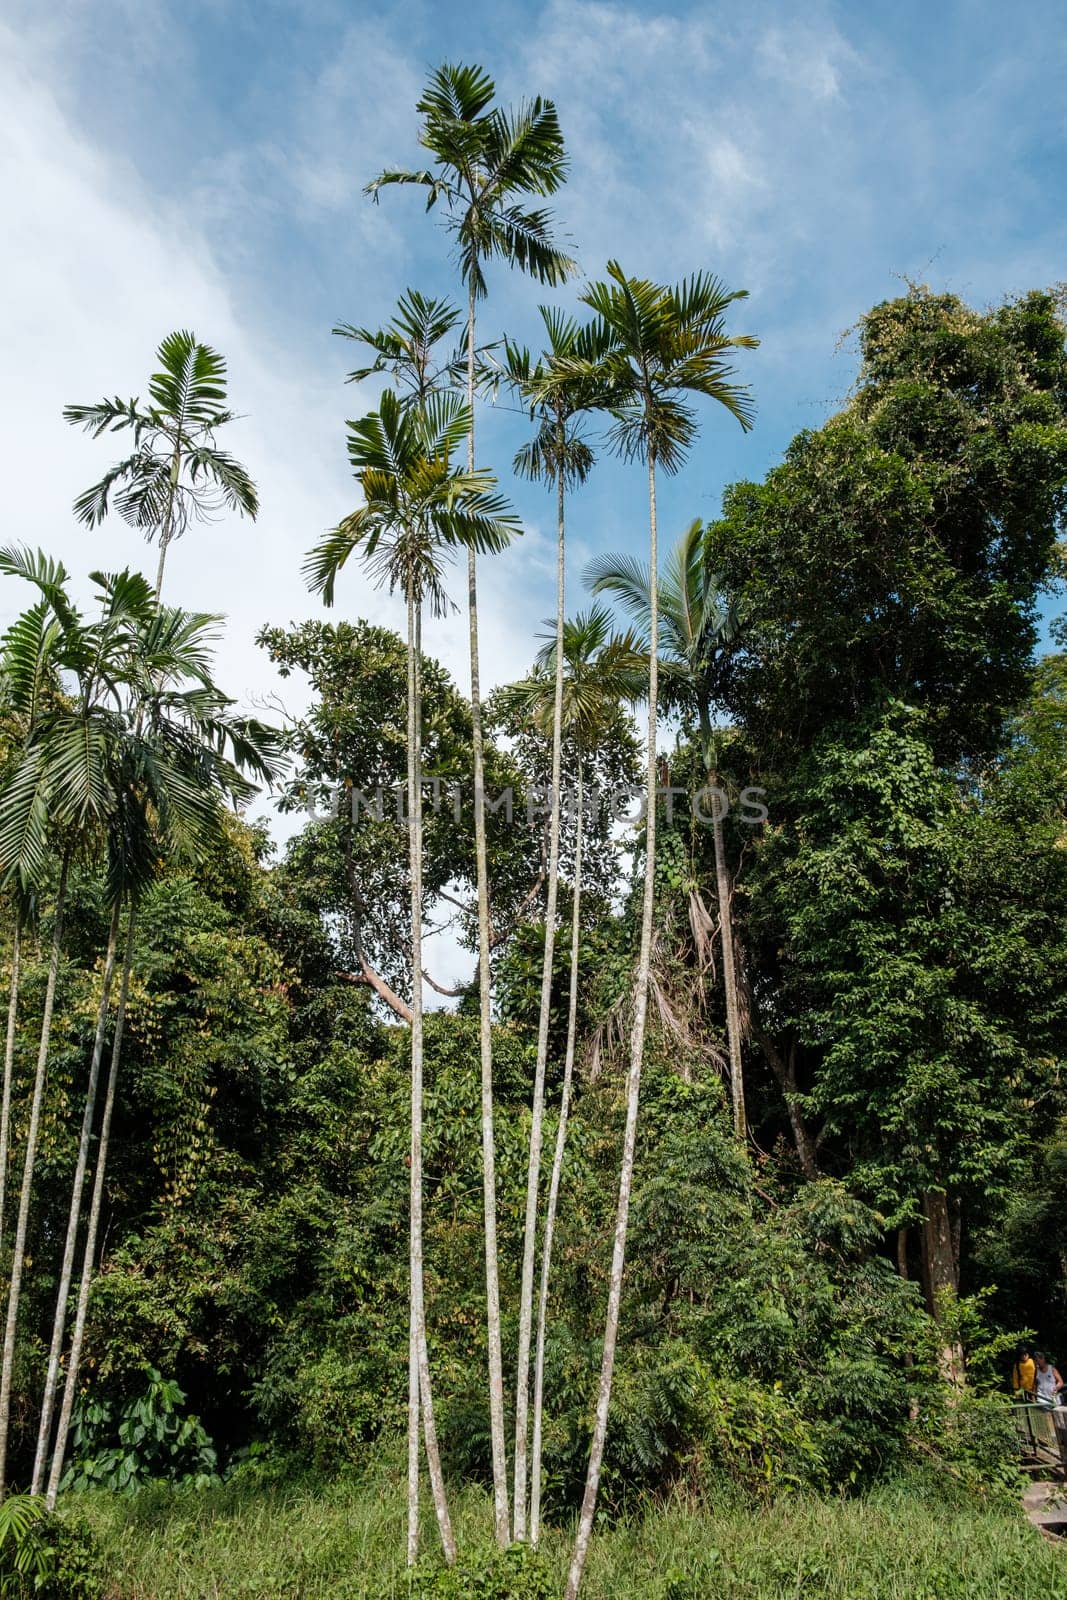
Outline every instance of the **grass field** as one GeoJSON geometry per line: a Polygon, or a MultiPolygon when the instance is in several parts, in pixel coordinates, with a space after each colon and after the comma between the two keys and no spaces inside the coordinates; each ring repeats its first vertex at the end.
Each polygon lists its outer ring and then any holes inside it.
{"type": "MultiPolygon", "coordinates": [[[[791,1500],[772,1508],[735,1506],[717,1512],[674,1504],[597,1535],[583,1594],[593,1600],[808,1600],[1067,1600],[1067,1547],[1047,1542],[1009,1509],[946,1508],[916,1489],[894,1488],[854,1502],[791,1500]]],[[[146,1492],[133,1499],[86,1497],[78,1506],[104,1547],[114,1600],[359,1600],[407,1593],[403,1566],[404,1505],[398,1481],[381,1474],[324,1485],[231,1485],[210,1491],[146,1492]]],[[[485,1541],[489,1530],[487,1501],[472,1490],[453,1506],[462,1542],[485,1541]]],[[[553,1533],[544,1544],[545,1556],[562,1580],[568,1547],[564,1533],[553,1533]]],[[[426,1543],[434,1544],[432,1516],[426,1523],[426,1543]]]]}

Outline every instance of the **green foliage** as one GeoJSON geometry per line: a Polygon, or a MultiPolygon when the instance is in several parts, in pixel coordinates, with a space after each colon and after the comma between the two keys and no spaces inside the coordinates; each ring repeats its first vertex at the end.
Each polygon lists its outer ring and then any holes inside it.
{"type": "Polygon", "coordinates": [[[723,519],[708,530],[708,561],[745,616],[743,647],[726,702],[767,755],[785,762],[806,751],[822,728],[862,717],[894,697],[922,709],[939,759],[995,749],[1006,716],[1022,697],[1035,636],[1035,600],[1052,573],[1067,480],[1067,367],[1063,324],[1054,295],[1034,292],[986,313],[974,312],[955,297],[919,289],[874,308],[860,324],[861,370],[858,391],[847,408],[817,431],[801,433],[763,484],[741,483],[727,491],[723,519]]]}
{"type": "Polygon", "coordinates": [[[96,1600],[104,1594],[97,1543],[84,1525],[48,1512],[44,1498],[9,1494],[0,1506],[0,1595],[18,1600],[96,1600]]]}
{"type": "Polygon", "coordinates": [[[72,1458],[60,1487],[65,1490],[102,1489],[132,1495],[141,1485],[154,1479],[203,1487],[217,1480],[217,1454],[198,1417],[183,1412],[186,1397],[179,1385],[148,1366],[144,1391],[119,1409],[105,1399],[85,1398],[77,1407],[71,1434],[72,1458]]]}
{"type": "MultiPolygon", "coordinates": [[[[811,1595],[836,1600],[1067,1600],[1062,1548],[1038,1537],[1017,1512],[960,1492],[948,1499],[938,1490],[942,1476],[896,1480],[866,1497],[848,1500],[794,1494],[756,1512],[745,1497],[718,1491],[712,1509],[685,1495],[642,1508],[630,1519],[597,1529],[586,1576],[590,1600],[779,1600],[811,1595]]],[[[151,1594],[154,1600],[199,1600],[216,1592],[238,1600],[290,1600],[297,1584],[305,1600],[405,1600],[410,1581],[404,1566],[403,1497],[396,1473],[379,1468],[365,1477],[253,1487],[232,1484],[201,1494],[144,1493],[133,1499],[93,1496],[78,1505],[98,1534],[110,1583],[119,1594],[151,1594]]],[[[460,1548],[480,1556],[460,1568],[482,1582],[518,1581],[540,1582],[526,1570],[515,1580],[512,1557],[490,1555],[491,1507],[487,1495],[464,1490],[453,1497],[460,1548]]],[[[570,1550],[569,1527],[545,1529],[541,1558],[555,1594],[561,1594],[570,1550]]],[[[419,1583],[433,1583],[439,1569],[428,1563],[417,1570],[419,1583]]],[[[440,1575],[447,1595],[457,1595],[456,1579],[440,1575]]]]}
{"type": "MultiPolygon", "coordinates": [[[[402,991],[406,988],[410,913],[406,825],[397,798],[406,780],[405,651],[398,635],[363,621],[264,629],[258,638],[283,676],[307,675],[315,697],[308,713],[294,722],[288,739],[295,769],[283,792],[284,809],[308,808],[319,815],[290,843],[277,876],[280,897],[315,920],[335,968],[358,974],[364,959],[402,991]]],[[[473,766],[471,712],[443,666],[424,655],[421,668],[423,703],[423,769],[426,776],[423,876],[428,911],[443,890],[473,902],[475,867],[471,774],[473,766]]],[[[513,760],[491,743],[486,752],[486,791],[492,798],[512,787],[515,797],[514,826],[503,809],[487,814],[489,860],[500,917],[505,927],[525,898],[540,866],[537,834],[524,826],[525,778],[513,760]]],[[[460,909],[459,930],[466,943],[476,942],[476,921],[469,909],[460,909]]]]}
{"type": "MultiPolygon", "coordinates": [[[[526,1545],[514,1545],[503,1551],[488,1546],[465,1550],[454,1565],[423,1564],[415,1568],[410,1578],[409,1594],[415,1600],[551,1600],[556,1592],[552,1568],[545,1559],[526,1545]]],[[[393,1596],[397,1592],[391,1584],[382,1594],[393,1596]]]]}

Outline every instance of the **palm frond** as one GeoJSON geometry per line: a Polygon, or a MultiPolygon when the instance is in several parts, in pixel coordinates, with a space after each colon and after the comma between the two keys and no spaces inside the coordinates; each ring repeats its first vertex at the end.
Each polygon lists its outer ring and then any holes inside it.
{"type": "Polygon", "coordinates": [[[141,412],[136,397],[126,401],[116,397],[88,404],[72,404],[63,408],[63,417],[68,423],[82,428],[96,438],[106,431],[118,431],[128,427],[141,428],[146,420],[141,412]]]}
{"type": "Polygon", "coordinates": [[[446,122],[472,122],[479,118],[491,103],[496,91],[494,81],[482,66],[445,63],[433,72],[416,105],[416,110],[427,119],[440,119],[446,122]]]}

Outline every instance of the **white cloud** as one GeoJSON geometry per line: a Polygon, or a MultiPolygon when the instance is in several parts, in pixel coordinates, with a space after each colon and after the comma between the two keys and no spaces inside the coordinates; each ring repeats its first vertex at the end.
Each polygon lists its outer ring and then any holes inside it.
{"type": "MultiPolygon", "coordinates": [[[[98,476],[122,442],[86,439],[62,422],[62,407],[69,401],[142,391],[156,343],[173,326],[189,326],[228,356],[232,402],[246,416],[231,429],[231,444],[257,480],[263,510],[255,525],[234,519],[190,530],[168,557],[168,596],[177,603],[224,611],[230,622],[220,664],[223,678],[242,699],[268,694],[278,683],[253,637],[260,625],[313,614],[319,607],[298,576],[304,552],[352,505],[353,491],[344,452],[343,417],[360,408],[359,393],[343,389],[318,354],[287,341],[244,310],[240,282],[224,277],[204,236],[184,208],[161,203],[126,163],[95,150],[84,129],[71,126],[48,87],[28,72],[16,39],[0,34],[0,93],[7,113],[0,162],[9,246],[0,269],[6,316],[1,339],[0,421],[8,457],[19,468],[9,479],[6,512],[7,537],[48,547],[79,574],[98,564],[154,566],[154,557],[117,518],[90,534],[75,525],[69,508],[76,492],[98,476]]],[[[516,592],[529,594],[545,576],[535,559],[520,553],[512,566],[486,564],[487,619],[485,676],[490,683],[522,670],[530,647],[514,624],[516,592]]],[[[401,605],[369,587],[354,564],[340,581],[338,609],[401,626],[401,605]]],[[[462,620],[435,632],[434,645],[462,687],[468,680],[462,620]]],[[[10,617],[23,598],[10,587],[0,591],[2,614],[10,617]]]]}
{"type": "Polygon", "coordinates": [[[834,28],[821,19],[817,25],[801,21],[788,26],[774,25],[767,28],[758,42],[756,60],[763,73],[780,85],[784,85],[811,100],[824,101],[836,99],[841,94],[843,72],[859,66],[859,56],[834,28]]]}
{"type": "MultiPolygon", "coordinates": [[[[6,111],[0,166],[8,244],[0,269],[0,289],[7,312],[0,335],[0,431],[10,467],[5,498],[5,539],[44,547],[68,564],[85,599],[90,568],[132,565],[154,574],[155,555],[117,518],[91,533],[74,524],[70,502],[120,451],[122,441],[90,440],[62,422],[63,405],[109,393],[142,393],[158,339],[174,326],[188,326],[227,355],[232,403],[246,415],[231,430],[229,441],[258,484],[262,510],[255,525],[232,518],[191,529],[168,556],[167,597],[175,603],[227,614],[227,629],[218,659],[220,681],[250,710],[277,694],[289,711],[302,709],[301,687],[279,679],[253,639],[264,622],[285,623],[322,611],[300,580],[300,563],[309,546],[351,506],[354,492],[344,453],[343,417],[360,409],[359,393],[341,390],[333,369],[245,309],[239,280],[225,277],[199,224],[213,221],[210,208],[162,203],[126,161],[95,149],[86,127],[73,125],[15,37],[0,26],[0,99],[6,111]]],[[[483,563],[483,683],[487,689],[525,669],[552,580],[539,533],[532,530],[509,561],[483,563]]],[[[339,583],[338,614],[361,614],[401,630],[401,603],[370,588],[354,563],[339,583]]],[[[429,628],[428,643],[464,689],[469,681],[465,616],[429,628]]],[[[469,972],[471,960],[446,933],[430,941],[430,958],[448,974],[469,972]]],[[[6,623],[28,599],[10,579],[0,589],[0,623],[6,623]]],[[[248,189],[248,175],[226,164],[212,182],[216,196],[234,179],[235,204],[248,189]]],[[[281,837],[297,824],[286,818],[274,824],[281,837]]]]}

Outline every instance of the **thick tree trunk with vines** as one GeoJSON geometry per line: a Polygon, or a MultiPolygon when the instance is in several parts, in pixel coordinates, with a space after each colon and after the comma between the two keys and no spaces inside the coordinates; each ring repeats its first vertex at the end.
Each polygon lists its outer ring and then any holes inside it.
{"type": "Polygon", "coordinates": [[[6,1209],[6,1198],[10,1148],[10,1116],[19,995],[22,933],[21,917],[16,916],[12,944],[12,960],[4,1060],[2,1096],[0,1100],[0,1243],[2,1243],[6,1209]]]}
{"type": "Polygon", "coordinates": [[[942,1379],[953,1387],[962,1387],[965,1381],[965,1367],[962,1347],[953,1330],[946,1326],[946,1317],[950,1316],[959,1285],[958,1261],[956,1256],[947,1193],[942,1189],[930,1189],[923,1196],[924,1215],[921,1237],[924,1287],[929,1311],[944,1334],[938,1348],[938,1364],[942,1379]]]}
{"type": "MultiPolygon", "coordinates": [[[[562,456],[557,474],[557,559],[556,656],[552,733],[549,850],[543,962],[528,1163],[527,1189],[519,1312],[519,1334],[516,1385],[516,1410],[513,1504],[515,1541],[523,1541],[526,1535],[528,1413],[533,1296],[544,1111],[544,1095],[554,962],[560,841],[562,725],[564,681],[565,560],[565,491],[562,456]]],[[[539,1474],[539,1447],[535,1445],[534,1474],[539,1474]]]]}
{"type": "Polygon", "coordinates": [[[11,1393],[21,1285],[24,1268],[30,1204],[48,1062],[55,993],[61,956],[66,894],[70,857],[63,858],[55,905],[53,931],[32,1097],[14,1242],[0,1380],[0,1500],[6,1493],[7,1446],[10,1426],[11,1393]]]}
{"type": "Polygon", "coordinates": [[[799,1091],[796,1074],[796,1045],[792,1042],[784,1051],[757,1019],[753,1000],[749,993],[752,1036],[763,1052],[776,1079],[786,1107],[797,1155],[806,1178],[814,1183],[821,1175],[817,1158],[817,1146],[805,1122],[799,1103],[799,1091]]]}
{"type": "Polygon", "coordinates": [[[116,899],[110,923],[76,1166],[73,1179],[67,1229],[62,1260],[30,1492],[35,1495],[39,1493],[47,1461],[62,1350],[66,1329],[67,1313],[95,1114],[98,1085],[104,1050],[108,1012],[120,931],[121,904],[116,899]]]}
{"type": "Polygon", "coordinates": [[[588,1556],[606,1440],[621,1304],[629,1210],[632,1188],[649,988],[654,912],[656,818],[658,659],[658,569],[655,458],[650,451],[648,467],[650,552],[649,687],[649,715],[647,739],[647,763],[646,850],[639,954],[635,985],[624,1135],[602,1359],[591,1448],[576,1538],[565,1589],[565,1600],[575,1600],[588,1556]]]}
{"type": "Polygon", "coordinates": [[[581,759],[579,755],[576,795],[577,812],[570,959],[570,980],[567,1036],[559,1118],[546,1206],[539,1292],[534,1379],[532,1431],[530,1542],[537,1546],[540,1534],[540,1518],[544,1368],[553,1241],[567,1132],[575,1056],[579,970],[583,812],[584,803],[581,759]]]}
{"type": "MultiPolygon", "coordinates": [[[[476,558],[472,548],[468,552],[468,582],[475,838],[478,915],[479,989],[479,1031],[481,1083],[481,1127],[483,1162],[483,1198],[487,1315],[489,1397],[495,1533],[499,1548],[506,1548],[510,1538],[504,1415],[504,1398],[497,1234],[491,1011],[491,946],[484,785],[484,743],[480,685],[476,558]]],[[[475,292],[473,278],[469,286],[467,338],[467,399],[469,408],[468,469],[474,471],[475,292]]]]}

